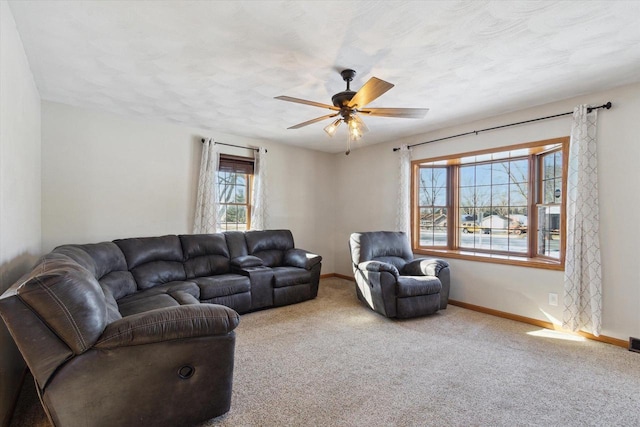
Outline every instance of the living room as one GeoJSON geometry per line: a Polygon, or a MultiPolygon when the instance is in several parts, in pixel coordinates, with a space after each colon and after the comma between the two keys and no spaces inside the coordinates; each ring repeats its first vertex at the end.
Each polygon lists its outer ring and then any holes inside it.
{"type": "MultiPolygon", "coordinates": [[[[598,172],[603,295],[601,338],[616,343],[640,336],[640,275],[634,249],[639,235],[630,218],[640,207],[640,197],[634,186],[640,182],[640,147],[638,143],[640,104],[640,49],[638,27],[623,25],[640,19],[637,3],[621,2],[612,7],[621,21],[620,33],[627,33],[629,42],[623,51],[602,51],[601,61],[615,64],[618,56],[626,58],[620,63],[618,80],[612,79],[597,66],[585,71],[585,80],[572,94],[555,84],[550,85],[558,94],[547,102],[533,96],[540,87],[523,84],[521,96],[531,100],[526,108],[513,103],[495,107],[492,114],[486,116],[479,104],[470,105],[463,116],[423,132],[370,144],[367,138],[393,118],[365,118],[371,130],[346,157],[344,140],[328,140],[318,126],[316,147],[332,143],[331,152],[271,139],[219,131],[217,126],[187,125],[172,119],[154,118],[112,103],[110,96],[96,96],[93,106],[75,105],[70,94],[44,98],[41,93],[56,94],[56,88],[37,86],[35,74],[40,73],[24,46],[33,32],[23,31],[12,13],[18,2],[2,2],[1,100],[0,263],[0,290],[4,291],[56,246],[69,243],[93,243],[127,237],[190,233],[192,229],[203,136],[243,147],[266,147],[269,158],[267,229],[291,229],[297,245],[323,256],[322,276],[353,277],[348,241],[354,231],[387,230],[396,228],[398,173],[398,154],[392,150],[404,144],[416,144],[476,130],[572,111],[579,104],[599,105],[610,100],[614,107],[598,113],[598,172]]],[[[443,257],[451,264],[451,300],[526,319],[557,324],[563,317],[563,306],[549,305],[549,294],[563,295],[563,271],[443,257]]],[[[571,115],[413,147],[412,159],[433,158],[567,136],[571,130],[571,115]]],[[[22,379],[24,364],[4,326],[0,330],[2,374],[0,416],[5,424],[22,379]]],[[[386,79],[385,71],[391,64],[378,65],[363,54],[351,64],[326,64],[327,73],[317,76],[316,85],[330,94],[344,85],[333,66],[363,67],[353,86],[360,87],[372,74],[386,79]]],[[[296,106],[270,99],[278,111],[287,111],[281,122],[290,125],[314,116],[313,108],[295,111],[296,106]]],[[[307,96],[304,76],[290,88],[284,81],[278,92],[268,94],[267,99],[278,95],[307,96]]],[[[435,110],[465,101],[464,99],[424,99],[424,106],[435,110]]],[[[225,154],[251,157],[251,149],[223,147],[225,154]]],[[[414,83],[408,77],[393,90],[411,91],[414,83]]]]}

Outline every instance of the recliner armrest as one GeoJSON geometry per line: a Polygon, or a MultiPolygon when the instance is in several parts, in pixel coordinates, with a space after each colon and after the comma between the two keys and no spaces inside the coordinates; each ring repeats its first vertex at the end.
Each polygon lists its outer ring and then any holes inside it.
{"type": "Polygon", "coordinates": [[[377,261],[367,261],[359,263],[358,268],[361,270],[372,272],[388,272],[395,276],[396,278],[400,276],[398,269],[393,265],[388,263],[377,261]]]}
{"type": "Polygon", "coordinates": [[[244,255],[246,256],[241,256],[234,258],[230,261],[230,266],[234,267],[242,268],[253,267],[263,266],[263,260],[258,257],[249,255],[244,255]]]}
{"type": "Polygon", "coordinates": [[[153,310],[122,318],[108,325],[95,345],[95,348],[104,349],[136,345],[147,344],[164,341],[204,336],[225,335],[234,330],[239,323],[239,315],[233,310],[225,306],[213,304],[194,304],[153,310]]]}
{"type": "Polygon", "coordinates": [[[302,249],[293,248],[286,251],[284,258],[284,264],[290,266],[302,268],[309,270],[322,261],[322,257],[321,256],[302,249]]]}
{"type": "Polygon", "coordinates": [[[440,271],[444,268],[450,266],[447,262],[439,259],[417,258],[408,263],[403,267],[402,272],[403,275],[416,276],[438,276],[440,271]]]}

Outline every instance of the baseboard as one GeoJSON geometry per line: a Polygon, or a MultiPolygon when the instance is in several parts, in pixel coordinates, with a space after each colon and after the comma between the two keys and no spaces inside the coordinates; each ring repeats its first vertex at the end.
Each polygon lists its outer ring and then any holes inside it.
{"type": "Polygon", "coordinates": [[[329,273],[320,276],[321,279],[330,278],[338,278],[354,281],[354,279],[352,276],[344,275],[337,273],[329,273]]]}
{"type": "MultiPolygon", "coordinates": [[[[475,311],[532,325],[548,329],[556,330],[569,333],[574,333],[550,322],[540,320],[501,311],[488,308],[454,300],[448,300],[449,304],[475,311]]],[[[597,336],[580,330],[577,334],[591,340],[607,343],[625,348],[629,347],[629,341],[601,335],[597,336]]],[[[335,273],[331,273],[321,276],[321,278],[329,278],[334,277],[354,281],[354,277],[335,273]]]]}
{"type": "Polygon", "coordinates": [[[449,300],[449,304],[461,307],[467,309],[487,314],[536,326],[547,329],[555,330],[579,335],[592,340],[606,343],[626,348],[628,348],[628,341],[602,335],[598,336],[585,332],[579,331],[576,334],[550,322],[540,320],[492,309],[463,302],[454,300],[449,300]]]}

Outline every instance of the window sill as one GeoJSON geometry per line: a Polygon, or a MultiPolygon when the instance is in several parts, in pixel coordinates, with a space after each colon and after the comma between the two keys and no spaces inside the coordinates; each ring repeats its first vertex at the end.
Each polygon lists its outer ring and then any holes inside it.
{"type": "Polygon", "coordinates": [[[532,258],[494,254],[480,253],[458,250],[437,249],[427,250],[414,248],[413,251],[416,254],[438,257],[459,259],[480,262],[492,263],[516,266],[553,270],[564,271],[564,264],[559,261],[542,258],[532,258]]]}

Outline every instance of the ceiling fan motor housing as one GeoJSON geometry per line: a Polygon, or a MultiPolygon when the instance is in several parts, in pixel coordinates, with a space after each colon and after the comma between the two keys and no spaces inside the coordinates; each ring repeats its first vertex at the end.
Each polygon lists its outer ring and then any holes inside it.
{"type": "Polygon", "coordinates": [[[333,105],[339,108],[346,106],[356,93],[355,91],[351,91],[350,90],[346,91],[340,92],[332,96],[332,101],[333,105]]]}
{"type": "Polygon", "coordinates": [[[351,100],[355,96],[356,92],[350,90],[350,83],[356,75],[356,71],[349,69],[345,69],[340,73],[347,86],[345,91],[335,94],[332,98],[332,102],[335,107],[341,108],[341,114],[344,118],[351,113],[352,109],[347,107],[347,105],[351,100]]]}

